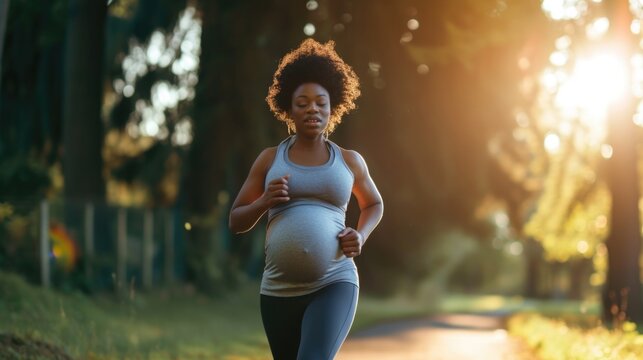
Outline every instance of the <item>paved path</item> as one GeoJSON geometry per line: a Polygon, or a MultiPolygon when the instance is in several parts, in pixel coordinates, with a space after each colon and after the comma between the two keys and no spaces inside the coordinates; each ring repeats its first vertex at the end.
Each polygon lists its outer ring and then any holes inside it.
{"type": "Polygon", "coordinates": [[[537,359],[519,340],[509,336],[503,328],[503,317],[495,315],[454,315],[437,316],[425,319],[403,321],[377,326],[351,335],[344,344],[336,360],[499,360],[533,360],[537,359]]]}

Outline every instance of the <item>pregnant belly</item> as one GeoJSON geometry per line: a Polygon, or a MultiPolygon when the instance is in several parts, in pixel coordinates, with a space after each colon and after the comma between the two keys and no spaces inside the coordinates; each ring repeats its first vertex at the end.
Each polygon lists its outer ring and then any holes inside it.
{"type": "Polygon", "coordinates": [[[344,219],[342,215],[330,209],[316,205],[299,205],[285,210],[274,218],[267,229],[266,250],[266,270],[278,280],[292,282],[311,282],[317,280],[323,276],[333,261],[340,259],[343,255],[340,250],[337,235],[344,227],[344,219]]]}

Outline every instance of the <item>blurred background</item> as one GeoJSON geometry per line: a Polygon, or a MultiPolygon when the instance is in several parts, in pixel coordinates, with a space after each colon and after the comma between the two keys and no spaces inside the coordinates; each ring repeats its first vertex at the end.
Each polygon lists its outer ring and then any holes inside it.
{"type": "MultiPolygon", "coordinates": [[[[330,139],[363,155],[386,203],[385,216],[357,261],[363,293],[378,298],[396,297],[432,302],[448,294],[486,294],[549,300],[573,300],[603,308],[596,311],[606,322],[643,321],[640,280],[641,258],[640,184],[643,80],[643,2],[635,0],[434,0],[430,1],[338,0],[0,0],[0,272],[17,274],[31,284],[73,294],[122,294],[186,287],[213,297],[234,293],[261,278],[265,218],[249,234],[232,235],[226,226],[230,206],[258,152],[288,136],[285,125],[272,117],[264,100],[280,57],[307,37],[336,43],[336,50],[360,77],[362,93],[356,110],[347,116],[330,139]]],[[[357,222],[356,204],[352,201],[347,224],[357,222]]]]}

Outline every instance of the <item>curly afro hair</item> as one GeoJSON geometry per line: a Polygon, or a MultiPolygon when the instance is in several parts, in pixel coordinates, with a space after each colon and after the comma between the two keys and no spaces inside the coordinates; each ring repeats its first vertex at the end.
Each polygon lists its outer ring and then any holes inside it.
{"type": "Polygon", "coordinates": [[[334,49],[335,44],[332,40],[322,44],[313,39],[309,38],[302,42],[298,48],[288,53],[282,58],[276,71],[266,99],[271,111],[275,114],[278,119],[287,123],[289,130],[294,132],[294,124],[287,114],[292,107],[292,94],[302,83],[316,83],[324,87],[328,92],[330,97],[331,113],[326,134],[332,133],[341,120],[342,116],[355,108],[355,99],[360,96],[359,80],[353,69],[342,60],[334,49]]]}

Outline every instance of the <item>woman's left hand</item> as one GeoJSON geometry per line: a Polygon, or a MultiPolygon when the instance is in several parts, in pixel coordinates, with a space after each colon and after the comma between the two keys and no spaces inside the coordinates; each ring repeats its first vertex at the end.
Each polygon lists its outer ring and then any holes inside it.
{"type": "Polygon", "coordinates": [[[356,230],[352,228],[347,227],[338,234],[340,245],[342,251],[346,257],[355,257],[361,254],[361,250],[363,243],[363,238],[361,234],[356,230]]]}

